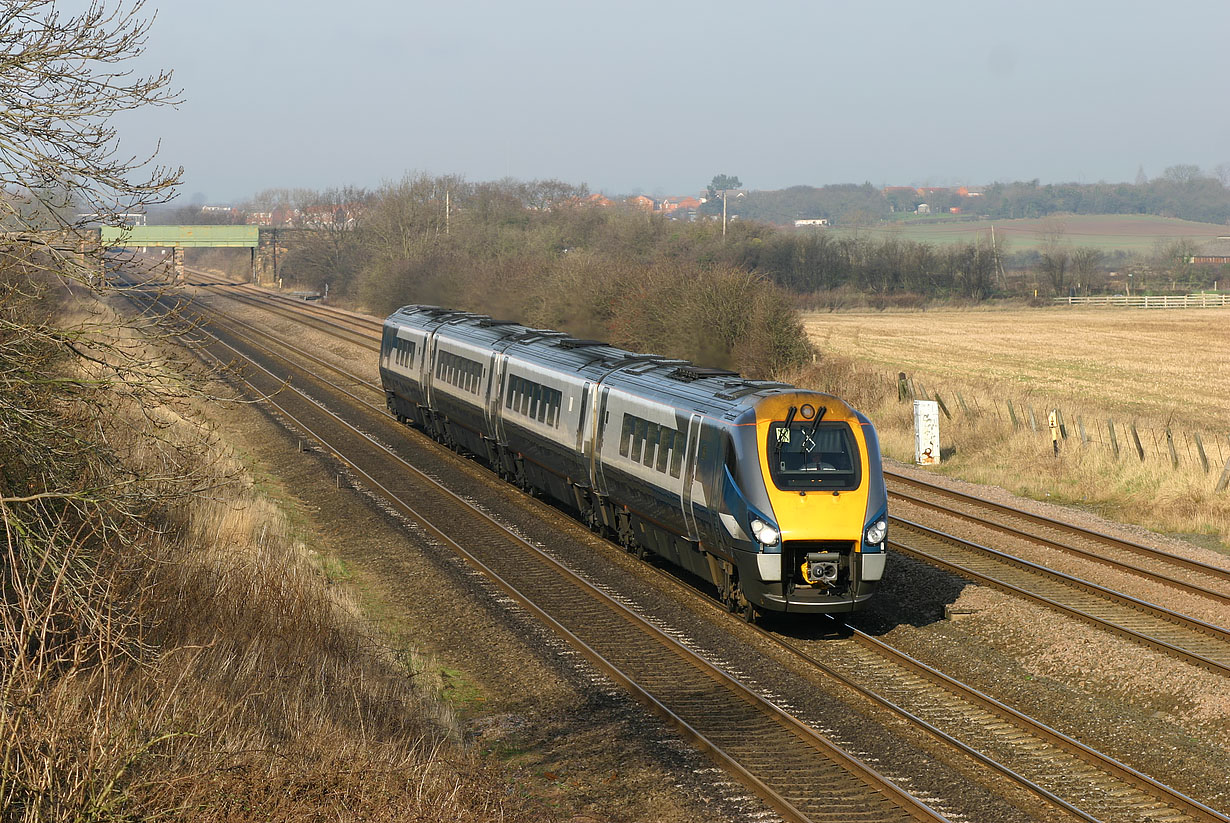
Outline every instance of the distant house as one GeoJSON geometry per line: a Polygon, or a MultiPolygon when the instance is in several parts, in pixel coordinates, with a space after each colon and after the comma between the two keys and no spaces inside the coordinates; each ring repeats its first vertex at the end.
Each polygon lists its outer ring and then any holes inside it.
{"type": "Polygon", "coordinates": [[[796,228],[811,227],[824,227],[829,225],[829,220],[826,218],[807,218],[803,219],[798,219],[794,220],[794,225],[796,228]]]}
{"type": "Polygon", "coordinates": [[[654,211],[656,206],[655,201],[650,197],[643,195],[638,195],[628,198],[626,202],[636,208],[646,211],[654,211]]]}
{"type": "Polygon", "coordinates": [[[1199,246],[1188,259],[1188,263],[1199,264],[1212,264],[1219,265],[1230,264],[1230,237],[1220,237],[1216,240],[1212,241],[1199,246]]]}
{"type": "Polygon", "coordinates": [[[926,203],[920,203],[916,208],[916,214],[930,214],[932,208],[926,203]]]}
{"type": "Polygon", "coordinates": [[[689,211],[693,211],[699,208],[702,202],[701,200],[695,197],[687,196],[689,197],[669,197],[662,200],[658,205],[658,211],[668,214],[681,210],[689,211]]]}

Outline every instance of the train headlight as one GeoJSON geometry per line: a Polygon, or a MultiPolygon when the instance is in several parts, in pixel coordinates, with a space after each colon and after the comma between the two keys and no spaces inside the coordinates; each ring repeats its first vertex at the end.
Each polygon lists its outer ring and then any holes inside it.
{"type": "Polygon", "coordinates": [[[751,530],[756,538],[765,546],[771,546],[776,544],[780,537],[779,530],[759,519],[753,518],[750,523],[751,530]]]}
{"type": "Polygon", "coordinates": [[[881,543],[885,540],[888,526],[886,520],[881,519],[876,522],[867,528],[865,535],[865,542],[870,545],[876,545],[881,543]]]}

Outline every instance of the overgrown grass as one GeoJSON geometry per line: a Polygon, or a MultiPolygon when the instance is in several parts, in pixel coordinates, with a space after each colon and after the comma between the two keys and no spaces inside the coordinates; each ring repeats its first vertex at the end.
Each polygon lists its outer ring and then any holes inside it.
{"type": "MultiPolygon", "coordinates": [[[[52,506],[5,483],[1,508],[6,528],[0,603],[0,640],[5,656],[0,678],[0,801],[5,821],[130,820],[172,815],[208,820],[540,820],[539,805],[520,796],[505,774],[459,744],[455,721],[436,690],[418,681],[423,662],[385,643],[317,566],[277,505],[257,491],[250,476],[185,403],[132,403],[111,395],[115,403],[61,404],[62,422],[84,437],[104,436],[114,478],[146,491],[128,500],[129,516],[109,517],[110,501],[96,497],[90,506],[52,506]]],[[[78,377],[72,360],[58,362],[68,373],[44,378],[78,377]]],[[[33,494],[79,494],[82,490],[45,488],[33,494]]],[[[29,449],[33,472],[42,453],[29,449]]],[[[8,449],[8,479],[17,454],[8,449]]]]}

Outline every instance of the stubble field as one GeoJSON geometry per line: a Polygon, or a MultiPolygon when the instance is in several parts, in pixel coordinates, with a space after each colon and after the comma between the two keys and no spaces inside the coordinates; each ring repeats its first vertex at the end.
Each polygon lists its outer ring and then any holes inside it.
{"type": "Polygon", "coordinates": [[[1088,215],[1058,214],[1043,218],[1022,218],[1003,220],[975,220],[948,218],[917,220],[909,219],[879,227],[862,227],[857,231],[878,236],[891,234],[905,239],[936,244],[967,242],[988,236],[993,224],[998,240],[1009,253],[1039,248],[1055,231],[1061,231],[1063,239],[1075,246],[1096,248],[1106,252],[1123,251],[1147,254],[1159,246],[1181,239],[1189,239],[1199,245],[1230,233],[1226,226],[1150,215],[1088,215]]]}
{"type": "Polygon", "coordinates": [[[1081,504],[1107,515],[1167,532],[1205,536],[1207,544],[1230,544],[1230,491],[1214,491],[1230,456],[1230,315],[1226,309],[1173,311],[1062,309],[952,310],[909,313],[818,313],[805,316],[806,329],[822,353],[818,368],[800,379],[850,399],[866,411],[880,429],[887,456],[906,461],[913,459],[912,404],[898,400],[896,375],[905,371],[917,396],[942,400],[951,415],[941,417],[941,440],[946,462],[940,471],[1041,499],[1081,504]],[[1046,421],[1050,409],[1059,409],[1067,435],[1056,458],[1046,421]]]}

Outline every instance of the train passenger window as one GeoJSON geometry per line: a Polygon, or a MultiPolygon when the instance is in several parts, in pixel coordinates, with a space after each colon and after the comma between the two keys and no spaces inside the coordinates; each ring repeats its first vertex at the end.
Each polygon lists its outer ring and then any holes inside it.
{"type": "Polygon", "coordinates": [[[659,431],[661,427],[657,424],[651,423],[646,423],[646,442],[644,447],[643,464],[648,467],[653,467],[655,460],[655,453],[658,442],[659,431]]]}
{"type": "Polygon", "coordinates": [[[533,384],[529,414],[530,419],[540,419],[540,410],[542,387],[537,384],[533,384]]]}
{"type": "Polygon", "coordinates": [[[669,451],[674,442],[675,430],[662,426],[659,439],[659,446],[657,455],[656,470],[662,473],[666,473],[669,459],[669,451]]]}
{"type": "Polygon", "coordinates": [[[681,476],[682,463],[686,446],[686,435],[680,431],[674,431],[674,444],[671,458],[670,473],[672,477],[677,478],[681,476]]]}
{"type": "Polygon", "coordinates": [[[517,378],[511,375],[508,379],[506,391],[505,405],[506,409],[511,409],[513,406],[516,382],[517,378]]]}
{"type": "Polygon", "coordinates": [[[562,392],[548,388],[549,400],[547,417],[546,421],[548,425],[553,427],[557,426],[559,413],[562,403],[562,392]]]}
{"type": "Polygon", "coordinates": [[[634,427],[635,417],[624,413],[622,421],[622,428],[619,451],[620,455],[625,457],[629,456],[630,445],[634,434],[634,427]]]}
{"type": "Polygon", "coordinates": [[[647,424],[646,421],[639,418],[634,418],[635,424],[630,457],[633,462],[639,463],[641,458],[642,449],[644,442],[647,424]]]}

